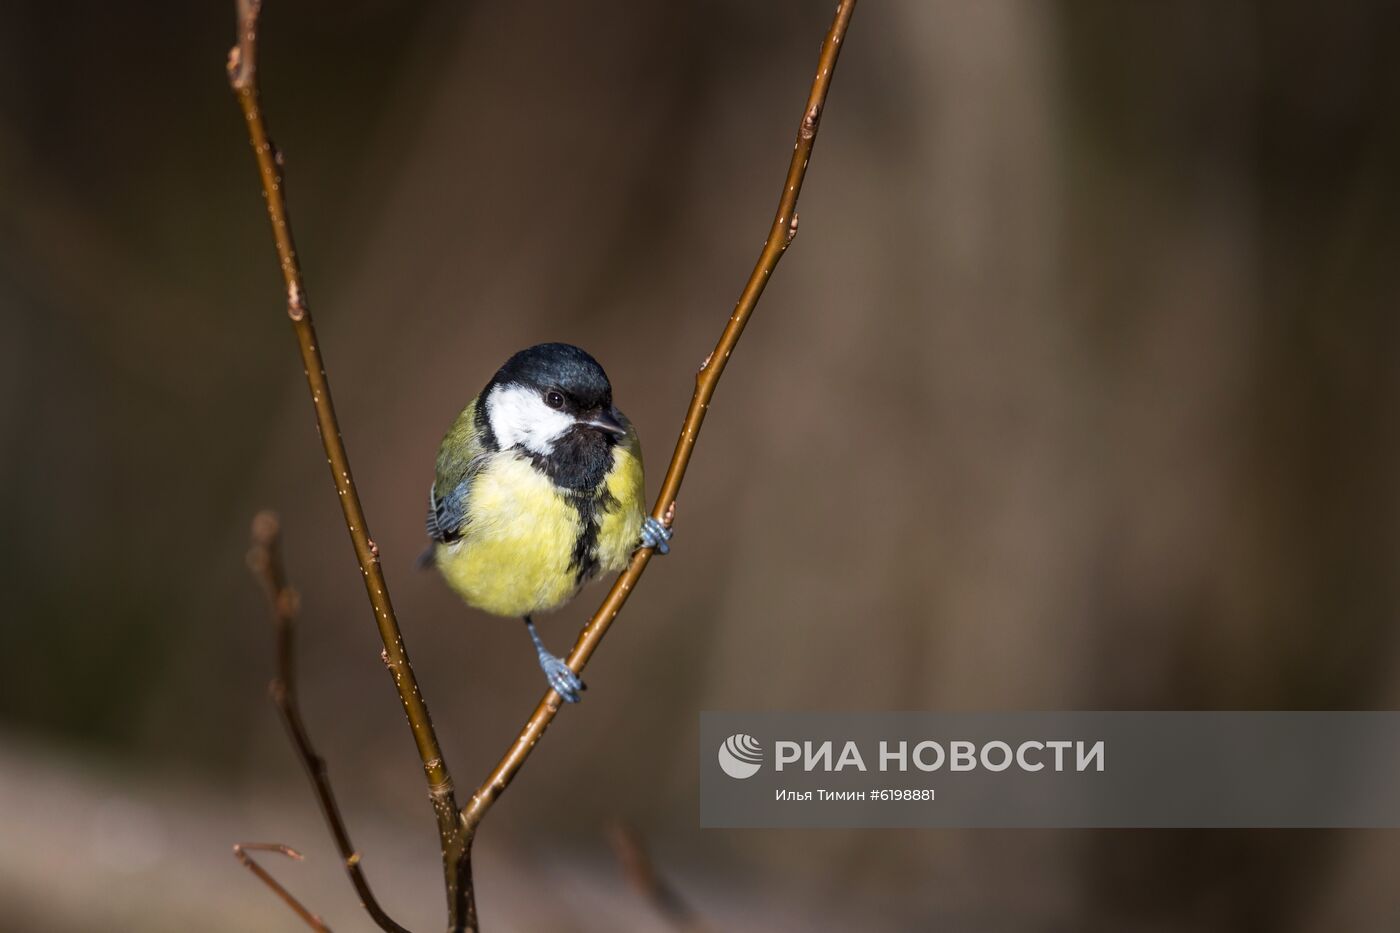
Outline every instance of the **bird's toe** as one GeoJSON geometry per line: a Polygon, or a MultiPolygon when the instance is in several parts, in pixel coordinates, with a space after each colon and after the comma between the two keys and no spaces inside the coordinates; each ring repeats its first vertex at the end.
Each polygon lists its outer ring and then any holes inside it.
{"type": "Polygon", "coordinates": [[[648,515],[644,518],[640,537],[642,546],[655,549],[658,553],[664,555],[669,553],[669,541],[673,535],[673,531],[652,516],[648,515]]]}
{"type": "Polygon", "coordinates": [[[558,658],[552,658],[545,666],[545,673],[550,686],[558,693],[565,702],[576,703],[581,700],[581,692],[587,688],[584,682],[568,665],[558,658]]]}

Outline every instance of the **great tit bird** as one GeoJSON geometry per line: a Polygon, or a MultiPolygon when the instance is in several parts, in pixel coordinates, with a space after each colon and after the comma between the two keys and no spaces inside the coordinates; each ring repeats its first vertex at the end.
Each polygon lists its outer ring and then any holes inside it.
{"type": "Polygon", "coordinates": [[[522,617],[549,685],[568,703],[578,702],[584,684],[562,659],[545,650],[531,617],[561,607],[596,576],[621,570],[639,545],[667,553],[670,530],[645,513],[642,457],[637,432],[613,403],[611,385],[602,367],[584,350],[560,342],[526,348],[512,356],[461,412],[440,444],[425,527],[432,542],[419,563],[435,565],[449,584],[471,606],[499,616],[522,617]]]}

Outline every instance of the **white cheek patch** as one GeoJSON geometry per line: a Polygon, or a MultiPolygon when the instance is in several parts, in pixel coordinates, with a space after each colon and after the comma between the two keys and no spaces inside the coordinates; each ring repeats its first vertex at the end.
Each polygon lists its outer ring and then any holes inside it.
{"type": "Polygon", "coordinates": [[[488,396],[486,402],[487,418],[501,448],[506,449],[519,445],[536,454],[547,455],[552,451],[554,442],[574,425],[574,419],[564,412],[550,408],[545,404],[538,391],[519,385],[497,386],[488,396]]]}

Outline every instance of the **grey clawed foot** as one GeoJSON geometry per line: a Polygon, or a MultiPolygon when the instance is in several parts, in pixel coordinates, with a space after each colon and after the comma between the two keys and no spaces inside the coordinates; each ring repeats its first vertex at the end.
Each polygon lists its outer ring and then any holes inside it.
{"type": "Polygon", "coordinates": [[[566,703],[578,703],[581,699],[581,692],[587,687],[576,673],[561,659],[548,651],[540,638],[531,618],[526,616],[524,620],[529,635],[536,651],[539,663],[551,688],[557,692],[566,703]]]}
{"type": "Polygon", "coordinates": [[[581,692],[587,688],[579,676],[560,658],[551,654],[541,654],[539,659],[541,667],[551,688],[555,690],[566,703],[578,703],[581,699],[581,692]]]}
{"type": "Polygon", "coordinates": [[[674,532],[652,516],[648,515],[643,522],[640,541],[643,547],[653,548],[657,553],[664,555],[669,553],[669,542],[674,532]]]}

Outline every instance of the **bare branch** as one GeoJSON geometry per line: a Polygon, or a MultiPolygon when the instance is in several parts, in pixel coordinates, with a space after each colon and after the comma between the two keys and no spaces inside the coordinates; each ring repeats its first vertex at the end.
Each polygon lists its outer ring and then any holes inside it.
{"type": "MultiPolygon", "coordinates": [[[[295,678],[294,649],[294,625],[299,606],[298,593],[288,584],[281,556],[279,521],[274,513],[264,511],[255,516],[252,528],[252,545],[248,554],[248,565],[262,582],[268,598],[275,630],[277,651],[276,672],[270,684],[270,693],[310,781],[324,818],[331,832],[347,873],[364,907],[380,928],[391,933],[409,933],[406,929],[391,918],[376,901],[360,863],[361,857],[352,842],[335,798],[324,759],[315,751],[301,716],[295,678]]],[[[301,858],[289,850],[285,854],[301,858]]]]}
{"type": "MultiPolygon", "coordinates": [[[[470,846],[479,822],[516,775],[561,706],[561,698],[552,690],[541,700],[516,741],[462,811],[456,807],[453,784],[409,660],[351,473],[348,457],[340,432],[296,254],[286,207],[280,157],[269,138],[259,101],[257,70],[259,0],[238,0],[238,42],[228,58],[229,81],[244,115],[257,164],[287,294],[287,309],[299,346],[322,441],[383,644],[382,657],[394,679],[424,767],[442,846],[450,932],[478,929],[471,881],[470,846]]],[[[696,376],[696,387],[652,515],[669,526],[674,520],[676,499],[711,399],[730,356],[769,279],[797,231],[796,205],[841,47],[856,0],[841,0],[823,46],[775,218],[755,267],[716,346],[696,376]]],[[[279,636],[279,655],[289,659],[279,694],[274,694],[313,782],[351,876],[367,907],[383,929],[402,929],[380,913],[358,871],[358,857],[346,837],[320,760],[311,749],[297,714],[290,668],[290,636],[279,636]]],[[[572,669],[581,672],[649,564],[651,549],[639,549],[582,631],[567,661],[572,669]]],[[[296,602],[283,582],[271,584],[275,613],[291,618],[296,602]]]]}
{"type": "Polygon", "coordinates": [[[466,859],[470,841],[459,820],[452,779],[436,736],[431,717],[408,658],[379,559],[352,476],[348,454],[341,435],[293,241],[291,223],[286,206],[282,162],[271,141],[260,104],[257,65],[260,0],[237,0],[237,44],[229,57],[229,81],[244,117],[255,157],[287,295],[287,311],[296,336],[324,450],[383,645],[383,655],[404,708],[423,767],[438,828],[443,857],[450,930],[457,931],[476,926],[468,889],[470,874],[466,859]]]}
{"type": "Polygon", "coordinates": [[[641,894],[673,929],[684,931],[699,931],[704,929],[695,913],[663,876],[659,874],[640,833],[618,820],[608,827],[608,839],[625,876],[636,891],[641,894]]]}
{"type": "Polygon", "coordinates": [[[310,927],[314,930],[330,933],[330,928],[316,915],[311,912],[303,905],[265,869],[260,866],[247,852],[252,851],[263,851],[274,852],[298,861],[302,860],[302,856],[295,850],[285,845],[272,843],[237,843],[232,846],[235,857],[280,898],[285,903],[310,927]]]}
{"type": "Polygon", "coordinates": [[[262,0],[236,0],[238,31],[237,42],[228,55],[227,68],[230,84],[237,90],[255,90],[256,72],[257,31],[262,0]]]}
{"type": "MultiPolygon", "coordinates": [[[[772,274],[797,232],[797,202],[815,141],[833,74],[856,0],[841,0],[820,52],[818,67],[803,115],[776,214],[759,258],[715,347],[696,375],[696,386],[652,515],[668,526],[673,522],[676,499],[698,435],[722,373],[772,274]]],[[[513,745],[474,794],[462,814],[462,823],[471,833],[518,772],[561,707],[562,699],[551,689],[538,704],[513,745]]],[[[576,674],[582,671],[633,590],[652,557],[651,548],[638,550],[582,631],[567,661],[576,674]]]]}

